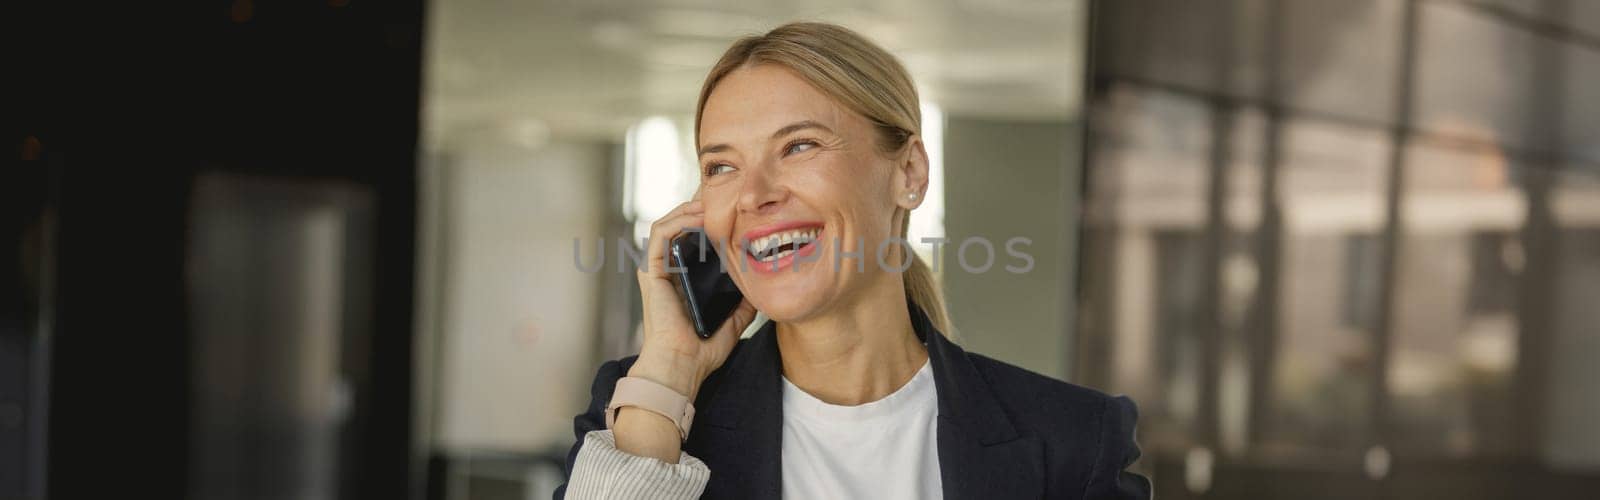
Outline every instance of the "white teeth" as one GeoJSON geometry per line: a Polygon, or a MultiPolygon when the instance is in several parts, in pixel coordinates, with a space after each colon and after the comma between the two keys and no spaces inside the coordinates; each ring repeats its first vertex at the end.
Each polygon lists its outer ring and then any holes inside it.
{"type": "MultiPolygon", "coordinates": [[[[820,230],[816,228],[787,231],[773,234],[751,241],[750,250],[753,255],[759,256],[782,245],[798,242],[808,242],[815,241],[820,230]]],[[[763,257],[758,257],[759,262],[769,262],[793,253],[795,249],[792,248],[763,257]]]]}

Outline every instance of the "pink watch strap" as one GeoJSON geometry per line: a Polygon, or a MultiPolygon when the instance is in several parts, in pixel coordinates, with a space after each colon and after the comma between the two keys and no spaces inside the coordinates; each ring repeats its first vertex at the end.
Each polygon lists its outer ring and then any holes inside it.
{"type": "Polygon", "coordinates": [[[685,396],[668,387],[646,379],[634,377],[623,377],[617,381],[612,397],[606,408],[606,425],[609,430],[614,427],[617,410],[623,407],[634,407],[662,415],[672,421],[678,428],[681,440],[686,440],[694,415],[694,408],[685,396]]]}

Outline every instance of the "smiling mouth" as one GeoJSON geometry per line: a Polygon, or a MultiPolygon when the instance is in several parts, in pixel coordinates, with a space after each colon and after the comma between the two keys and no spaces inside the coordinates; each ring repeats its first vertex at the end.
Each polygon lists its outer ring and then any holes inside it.
{"type": "Polygon", "coordinates": [[[755,260],[762,263],[773,262],[788,256],[815,242],[822,229],[821,227],[810,227],[777,232],[751,241],[746,246],[747,253],[755,260]]]}

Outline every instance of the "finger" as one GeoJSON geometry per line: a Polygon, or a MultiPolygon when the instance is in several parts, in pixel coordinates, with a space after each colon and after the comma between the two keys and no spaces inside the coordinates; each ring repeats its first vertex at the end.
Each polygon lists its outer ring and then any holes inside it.
{"type": "Polygon", "coordinates": [[[668,242],[680,232],[683,226],[676,229],[665,238],[661,237],[659,229],[663,224],[679,218],[684,215],[703,214],[703,203],[697,200],[690,200],[675,207],[652,223],[652,228],[647,240],[648,246],[645,250],[646,259],[643,267],[637,270],[641,276],[656,277],[665,273],[663,269],[659,274],[651,271],[662,266],[651,262],[661,262],[660,259],[665,255],[664,250],[662,254],[654,254],[657,244],[664,240],[668,242]]]}
{"type": "Polygon", "coordinates": [[[737,343],[740,335],[754,320],[756,315],[756,308],[746,299],[742,299],[739,305],[711,338],[715,342],[727,344],[726,348],[731,349],[731,344],[737,343]]]}
{"type": "Polygon", "coordinates": [[[639,271],[641,275],[653,278],[665,278],[668,273],[666,267],[667,263],[665,259],[672,239],[683,233],[685,228],[703,226],[703,213],[682,213],[674,216],[661,218],[654,223],[647,241],[649,247],[647,252],[645,265],[639,271]]]}
{"type": "Polygon", "coordinates": [[[696,215],[703,214],[704,209],[703,203],[697,200],[690,200],[676,206],[655,220],[652,224],[652,236],[654,236],[655,228],[665,222],[679,217],[683,215],[696,215]]]}

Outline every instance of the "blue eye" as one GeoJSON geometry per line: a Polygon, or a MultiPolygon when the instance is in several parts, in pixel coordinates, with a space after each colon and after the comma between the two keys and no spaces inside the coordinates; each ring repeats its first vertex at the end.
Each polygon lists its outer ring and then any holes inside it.
{"type": "Polygon", "coordinates": [[[815,142],[808,140],[804,140],[790,144],[785,150],[785,155],[795,154],[818,146],[815,142]],[[802,146],[808,146],[807,148],[801,149],[802,146]]]}
{"type": "Polygon", "coordinates": [[[709,177],[720,174],[733,169],[732,165],[724,164],[714,164],[707,167],[704,174],[709,177]]]}

